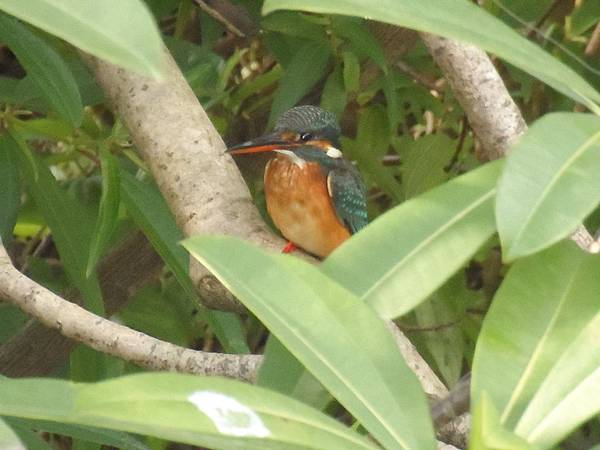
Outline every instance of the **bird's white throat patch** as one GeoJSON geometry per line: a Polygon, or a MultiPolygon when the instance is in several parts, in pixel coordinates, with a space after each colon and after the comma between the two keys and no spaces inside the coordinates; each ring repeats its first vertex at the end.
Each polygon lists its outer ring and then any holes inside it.
{"type": "Polygon", "coordinates": [[[294,152],[289,150],[279,149],[273,150],[288,157],[294,164],[301,168],[304,168],[306,164],[306,161],[300,157],[294,152]]]}
{"type": "Polygon", "coordinates": [[[328,145],[326,154],[330,157],[336,159],[342,157],[342,152],[338,149],[332,146],[329,146],[328,145]]]}

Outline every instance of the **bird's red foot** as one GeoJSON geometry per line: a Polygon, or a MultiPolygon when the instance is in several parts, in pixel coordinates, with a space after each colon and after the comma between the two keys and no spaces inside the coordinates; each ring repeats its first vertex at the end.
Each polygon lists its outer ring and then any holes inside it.
{"type": "Polygon", "coordinates": [[[298,249],[297,248],[295,244],[292,242],[290,240],[282,250],[282,253],[291,253],[298,249]]]}

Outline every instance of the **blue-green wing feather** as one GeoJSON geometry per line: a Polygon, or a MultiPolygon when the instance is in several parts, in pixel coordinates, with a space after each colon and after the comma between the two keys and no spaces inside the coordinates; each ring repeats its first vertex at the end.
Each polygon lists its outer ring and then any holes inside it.
{"type": "Polygon", "coordinates": [[[347,226],[352,233],[356,233],[368,224],[366,191],[364,185],[359,173],[352,167],[347,168],[339,168],[331,170],[328,175],[328,188],[334,204],[336,212],[341,221],[347,226]]]}
{"type": "Polygon", "coordinates": [[[368,224],[367,210],[366,189],[359,172],[351,163],[343,158],[331,158],[322,149],[306,145],[295,150],[297,156],[307,161],[316,162],[320,164],[327,179],[327,187],[335,208],[338,217],[352,233],[356,233],[368,224]]]}

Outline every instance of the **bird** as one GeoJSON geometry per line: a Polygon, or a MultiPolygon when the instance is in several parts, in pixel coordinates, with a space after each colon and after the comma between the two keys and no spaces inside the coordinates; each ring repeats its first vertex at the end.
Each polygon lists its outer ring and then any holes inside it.
{"type": "Polygon", "coordinates": [[[272,132],[246,142],[230,147],[226,152],[232,155],[244,155],[270,151],[274,154],[265,167],[264,176],[264,186],[267,210],[274,224],[288,241],[282,252],[288,253],[300,248],[323,259],[341,244],[368,224],[366,187],[357,168],[339,151],[341,131],[334,114],[319,107],[310,105],[292,107],[279,117],[272,132]]]}

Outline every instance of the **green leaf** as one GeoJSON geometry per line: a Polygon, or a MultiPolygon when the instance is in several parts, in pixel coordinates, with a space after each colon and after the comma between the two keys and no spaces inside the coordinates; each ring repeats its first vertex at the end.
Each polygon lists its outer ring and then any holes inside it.
{"type": "MultiPolygon", "coordinates": [[[[22,445],[24,444],[16,432],[6,423],[7,422],[0,417],[0,448],[5,449],[16,449],[18,450],[26,448],[22,445]]],[[[51,447],[47,446],[48,450],[51,447]]]]}
{"type": "Polygon", "coordinates": [[[597,175],[600,170],[600,118],[591,114],[553,113],[545,116],[536,122],[512,149],[499,182],[496,209],[498,228],[504,252],[504,256],[507,261],[536,252],[553,244],[572,233],[583,219],[596,208],[600,199],[600,179],[597,175]]]}
{"type": "Polygon", "coordinates": [[[299,39],[306,40],[310,40],[322,42],[327,40],[326,32],[324,27],[315,23],[307,18],[305,14],[294,12],[280,11],[262,19],[261,24],[261,30],[276,32],[299,39]]]}
{"type": "Polygon", "coordinates": [[[243,354],[247,354],[251,353],[246,337],[246,332],[242,325],[239,315],[235,313],[212,310],[208,310],[206,319],[211,329],[215,334],[223,346],[225,351],[229,353],[243,354]]]}
{"type": "MultiPolygon", "coordinates": [[[[183,235],[177,226],[166,202],[155,186],[138,180],[125,170],[120,170],[121,192],[121,198],[133,220],[142,230],[158,253],[172,272],[179,283],[188,299],[199,305],[195,288],[188,274],[189,255],[178,243],[183,239],[183,235]]],[[[215,333],[226,351],[233,352],[248,353],[245,337],[237,316],[228,313],[217,311],[212,311],[201,308],[199,312],[215,333]]]]}
{"type": "Polygon", "coordinates": [[[240,450],[279,449],[283,448],[306,449],[378,449],[371,442],[329,417],[299,402],[265,389],[232,380],[168,373],[153,373],[134,375],[92,384],[74,383],[60,380],[38,379],[16,379],[0,378],[0,415],[127,431],[210,448],[240,450]]]}
{"type": "Polygon", "coordinates": [[[119,189],[120,184],[119,177],[119,168],[115,159],[108,150],[104,149],[100,152],[102,176],[102,194],[100,202],[98,217],[92,237],[89,255],[87,263],[86,275],[88,278],[95,269],[96,265],[101,257],[107,249],[114,231],[116,227],[118,216],[120,200],[119,189]]]}
{"type": "Polygon", "coordinates": [[[71,380],[76,381],[80,381],[91,382],[122,375],[125,363],[125,360],[98,351],[88,346],[79,343],[69,354],[69,370],[68,375],[71,380]]]}
{"type": "Polygon", "coordinates": [[[437,134],[423,136],[415,141],[411,142],[403,155],[401,170],[402,174],[402,183],[404,190],[406,199],[409,199],[435,187],[447,180],[450,175],[445,169],[451,159],[454,152],[456,143],[444,134],[437,134]]]}
{"type": "Polygon", "coordinates": [[[8,340],[22,328],[30,318],[18,308],[5,302],[0,302],[0,345],[4,344],[8,340]]]}
{"type": "Polygon", "coordinates": [[[435,442],[424,395],[415,376],[398,355],[398,349],[384,322],[375,315],[373,310],[310,264],[286,255],[270,255],[242,241],[227,237],[213,237],[199,236],[184,241],[183,245],[219,278],[228,289],[249,308],[290,351],[378,441],[388,449],[434,449],[435,442]]]}
{"type": "Polygon", "coordinates": [[[398,91],[395,74],[395,70],[385,74],[382,80],[382,88],[386,99],[387,107],[387,111],[390,130],[397,130],[398,126],[403,114],[398,91]]]}
{"type": "Polygon", "coordinates": [[[228,98],[226,103],[237,111],[241,108],[244,101],[248,98],[259,93],[279,80],[282,75],[282,67],[278,65],[268,72],[261,74],[239,86],[239,89],[228,98]]]}
{"type": "Polygon", "coordinates": [[[35,420],[11,417],[7,420],[15,429],[34,430],[49,432],[71,437],[88,442],[113,446],[126,450],[146,450],[149,448],[137,439],[127,433],[88,426],[84,426],[60,423],[46,420],[35,420]]]}
{"type": "Polygon", "coordinates": [[[346,92],[355,92],[359,89],[360,69],[360,65],[358,59],[354,53],[349,51],[345,51],[342,56],[343,58],[343,75],[346,92]]]}
{"type": "Polygon", "coordinates": [[[323,78],[330,58],[331,51],[328,41],[307,41],[298,50],[294,55],[285,69],[284,73],[280,80],[279,85],[273,101],[269,118],[269,125],[272,126],[278,118],[288,109],[296,104],[319,80],[323,78]]]}
{"type": "MultiPolygon", "coordinates": [[[[43,95],[46,103],[59,114],[74,125],[80,125],[83,114],[83,108],[80,94],[75,80],[66,63],[60,55],[40,37],[18,21],[0,12],[0,40],[7,44],[16,56],[28,75],[43,95]]],[[[28,2],[25,8],[29,9],[33,6],[28,2]]],[[[4,8],[0,0],[0,9],[4,8]]]]}
{"type": "Polygon", "coordinates": [[[539,450],[538,447],[529,444],[522,438],[516,435],[502,426],[498,413],[486,392],[483,392],[477,403],[474,403],[473,412],[472,430],[469,442],[469,450],[539,450]]]}
{"type": "Polygon", "coordinates": [[[353,50],[357,52],[361,58],[369,57],[386,72],[387,70],[387,64],[385,55],[380,43],[371,33],[364,20],[351,17],[337,16],[331,16],[331,23],[333,31],[338,35],[346,39],[350,44],[353,50]]]}
{"type": "Polygon", "coordinates": [[[166,202],[155,186],[137,179],[122,168],[119,173],[121,192],[121,198],[128,212],[136,223],[140,227],[155,249],[173,273],[189,298],[196,298],[195,288],[189,277],[187,267],[188,257],[184,249],[176,244],[184,237],[177,227],[166,202]]]}
{"type": "Polygon", "coordinates": [[[150,12],[144,3],[138,0],[123,1],[119,0],[104,0],[100,6],[95,0],[29,0],[25,2],[18,0],[0,0],[0,9],[52,34],[57,36],[77,47],[102,59],[130,70],[155,77],[160,79],[163,69],[163,61],[162,42],[159,31],[150,12]]]}
{"type": "Polygon", "coordinates": [[[332,0],[325,2],[321,0],[265,0],[263,8],[264,14],[283,9],[299,10],[317,13],[338,14],[361,17],[427,32],[471,43],[502,58],[529,73],[557,90],[579,102],[589,103],[589,100],[600,103],[600,93],[573,70],[512,29],[501,21],[467,0],[382,0],[375,2],[366,2],[362,0],[332,0]]]}
{"type": "Polygon", "coordinates": [[[598,331],[600,327],[600,315],[598,311],[576,338],[571,342],[539,388],[519,422],[515,431],[520,434],[527,434],[531,441],[541,446],[550,448],[556,443],[564,439],[566,435],[600,411],[600,363],[598,339],[598,331]]]}
{"type": "Polygon", "coordinates": [[[0,191],[0,210],[3,212],[0,215],[0,239],[6,246],[12,239],[12,233],[15,226],[20,205],[20,195],[21,193],[17,162],[16,159],[8,147],[10,146],[9,137],[4,136],[0,136],[0,180],[2,180],[2,188],[0,191]]]}
{"type": "Polygon", "coordinates": [[[280,392],[318,409],[322,410],[332,399],[331,395],[323,386],[283,345],[275,336],[270,335],[264,353],[264,360],[260,367],[257,381],[258,385],[280,392]]]}
{"type": "Polygon", "coordinates": [[[75,130],[73,126],[61,120],[54,118],[48,118],[43,118],[19,121],[18,125],[22,130],[28,132],[28,139],[41,137],[45,138],[49,137],[55,140],[66,140],[72,137],[75,130]]]}
{"type": "Polygon", "coordinates": [[[337,64],[333,71],[331,72],[326,81],[322,92],[320,105],[322,108],[335,114],[338,119],[341,118],[345,109],[347,101],[347,97],[344,85],[344,81],[341,67],[337,64]]]}
{"type": "Polygon", "coordinates": [[[452,278],[433,294],[430,298],[415,309],[415,318],[417,327],[425,331],[418,331],[433,358],[436,366],[446,385],[450,388],[455,385],[461,376],[463,364],[464,341],[460,323],[464,314],[465,290],[465,282],[463,274],[459,274],[452,278]]]}
{"type": "Polygon", "coordinates": [[[79,290],[84,298],[86,307],[96,314],[103,315],[104,308],[100,289],[97,277],[94,273],[89,277],[85,277],[85,271],[93,227],[93,219],[82,205],[62,189],[50,171],[47,165],[40,161],[38,156],[31,151],[21,135],[21,131],[16,123],[9,130],[11,137],[8,147],[19,164],[20,171],[27,189],[51,230],[57,248],[66,272],[70,280],[79,290]]]}
{"type": "Polygon", "coordinates": [[[585,33],[588,29],[597,24],[600,19],[600,3],[592,0],[588,0],[583,2],[576,8],[571,16],[570,30],[573,35],[577,36],[585,33]]]}
{"type": "Polygon", "coordinates": [[[372,306],[382,318],[394,318],[406,313],[423,301],[460,268],[495,231],[493,208],[496,180],[503,162],[493,162],[452,180],[422,195],[405,202],[384,214],[333,252],[322,265],[323,271],[372,306]]]}
{"type": "Polygon", "coordinates": [[[193,344],[193,340],[202,335],[202,331],[198,325],[193,319],[191,304],[185,297],[178,283],[171,278],[163,290],[160,285],[154,284],[146,286],[137,292],[122,311],[117,314],[126,326],[145,333],[162,340],[186,347],[193,344]]]}
{"type": "Polygon", "coordinates": [[[484,392],[489,395],[504,427],[514,430],[528,441],[543,448],[551,448],[580,424],[600,411],[600,341],[597,334],[600,327],[600,312],[597,295],[600,290],[600,262],[598,258],[580,251],[573,242],[563,242],[543,252],[518,261],[512,267],[497,293],[484,322],[477,345],[473,367],[472,397],[476,402],[484,392]]]}

